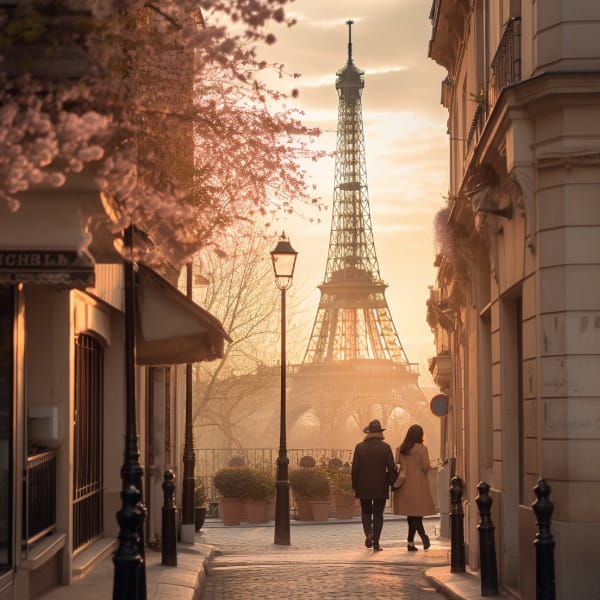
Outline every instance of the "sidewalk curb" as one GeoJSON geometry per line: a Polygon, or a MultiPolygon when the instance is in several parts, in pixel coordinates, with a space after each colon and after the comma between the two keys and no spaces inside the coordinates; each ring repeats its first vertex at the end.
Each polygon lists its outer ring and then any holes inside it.
{"type": "Polygon", "coordinates": [[[202,562],[202,566],[198,571],[197,580],[194,589],[193,600],[200,600],[203,598],[203,594],[207,578],[210,574],[212,566],[212,562],[216,553],[216,547],[205,544],[197,543],[196,541],[195,546],[200,548],[204,558],[202,562]]]}
{"type": "MultiPolygon", "coordinates": [[[[479,571],[475,572],[468,570],[462,573],[452,573],[449,566],[433,567],[423,571],[423,575],[436,591],[442,594],[447,598],[451,600],[472,600],[476,598],[484,598],[481,594],[481,583],[479,571]]],[[[501,592],[494,598],[505,599],[511,599],[512,597],[501,592]]]]}

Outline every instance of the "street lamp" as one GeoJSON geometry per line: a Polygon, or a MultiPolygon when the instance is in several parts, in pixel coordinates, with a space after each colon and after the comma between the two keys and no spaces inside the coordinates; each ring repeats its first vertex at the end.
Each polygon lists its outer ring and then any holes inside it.
{"type": "Polygon", "coordinates": [[[280,414],[280,443],[277,463],[276,502],[274,543],[280,545],[290,545],[289,489],[288,472],[289,460],[287,454],[286,429],[286,291],[291,286],[297,254],[283,232],[275,248],[271,251],[271,255],[275,277],[276,285],[281,291],[281,391],[280,414]]]}
{"type": "MultiPolygon", "coordinates": [[[[195,524],[194,506],[195,478],[195,455],[193,445],[192,392],[192,363],[186,363],[185,392],[185,433],[183,457],[182,515],[181,536],[181,541],[190,544],[194,544],[195,524]]],[[[186,264],[186,288],[187,298],[192,301],[193,292],[192,285],[192,261],[186,264]]]]}
{"type": "Polygon", "coordinates": [[[124,462],[121,469],[122,487],[121,498],[123,507],[116,513],[119,525],[118,546],[113,557],[114,568],[113,591],[113,600],[146,600],[146,578],[143,522],[145,517],[145,508],[141,502],[143,471],[139,462],[139,454],[136,415],[135,356],[135,309],[136,305],[135,284],[135,266],[133,260],[133,225],[129,225],[125,232],[124,240],[128,255],[124,265],[125,305],[124,349],[125,355],[125,398],[126,410],[124,462]]]}

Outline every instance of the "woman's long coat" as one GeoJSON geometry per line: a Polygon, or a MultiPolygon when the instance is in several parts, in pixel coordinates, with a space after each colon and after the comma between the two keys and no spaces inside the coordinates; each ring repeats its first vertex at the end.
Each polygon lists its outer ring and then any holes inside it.
{"type": "Polygon", "coordinates": [[[428,450],[423,444],[416,443],[411,450],[408,455],[402,455],[396,448],[396,463],[401,463],[406,469],[406,477],[403,487],[393,492],[393,512],[398,515],[413,516],[421,516],[438,514],[432,496],[427,473],[431,468],[428,450]]]}
{"type": "Polygon", "coordinates": [[[389,488],[395,469],[393,453],[391,447],[380,437],[367,437],[364,441],[356,445],[352,461],[352,486],[355,492],[355,497],[363,499],[387,499],[389,495],[389,488]]]}

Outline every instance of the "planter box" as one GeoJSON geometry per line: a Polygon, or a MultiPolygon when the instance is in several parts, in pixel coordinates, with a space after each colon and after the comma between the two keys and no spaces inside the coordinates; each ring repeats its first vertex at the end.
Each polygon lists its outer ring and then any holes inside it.
{"type": "Polygon", "coordinates": [[[266,501],[262,500],[245,500],[244,504],[245,506],[247,521],[250,524],[264,523],[266,501]]]}
{"type": "Polygon", "coordinates": [[[240,525],[241,519],[242,518],[243,500],[236,498],[222,498],[220,501],[220,511],[224,525],[240,525]]]}
{"type": "Polygon", "coordinates": [[[307,521],[312,520],[312,515],[309,498],[300,496],[295,496],[296,510],[296,520],[307,521]]]}
{"type": "Polygon", "coordinates": [[[348,496],[340,494],[336,494],[334,497],[334,501],[336,514],[336,518],[341,519],[351,519],[354,515],[355,510],[356,500],[353,496],[348,496]]]}
{"type": "Polygon", "coordinates": [[[327,521],[329,516],[330,506],[330,500],[310,500],[309,502],[313,520],[316,521],[327,521]]]}
{"type": "Polygon", "coordinates": [[[264,516],[264,520],[265,522],[274,521],[275,519],[275,502],[274,500],[270,500],[265,503],[264,516]]]}

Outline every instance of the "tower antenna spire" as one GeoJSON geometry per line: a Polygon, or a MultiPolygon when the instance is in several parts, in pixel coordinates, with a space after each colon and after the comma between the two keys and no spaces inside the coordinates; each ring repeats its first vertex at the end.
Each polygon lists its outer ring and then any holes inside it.
{"type": "Polygon", "coordinates": [[[352,60],[352,43],[351,32],[351,28],[355,21],[351,20],[347,20],[346,23],[348,26],[348,59],[350,63],[352,60]]]}

